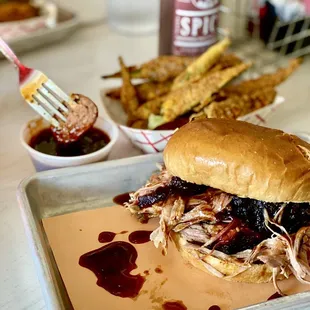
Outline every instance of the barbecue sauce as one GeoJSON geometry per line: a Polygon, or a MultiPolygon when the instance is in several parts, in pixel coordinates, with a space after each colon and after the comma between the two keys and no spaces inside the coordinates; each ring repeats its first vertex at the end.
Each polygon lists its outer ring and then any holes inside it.
{"type": "Polygon", "coordinates": [[[139,293],[145,281],[145,278],[139,274],[135,275],[131,275],[131,271],[137,268],[136,261],[138,255],[134,246],[127,242],[118,241],[110,243],[102,247],[84,254],[80,257],[79,262],[80,266],[84,267],[92,271],[97,276],[97,285],[103,288],[110,293],[116,296],[126,298],[135,298],[139,293]]]}
{"type": "Polygon", "coordinates": [[[110,142],[110,138],[106,133],[99,129],[92,127],[75,142],[69,143],[60,143],[56,140],[52,131],[49,127],[41,131],[36,135],[31,138],[29,145],[34,149],[42,153],[55,156],[66,157],[80,156],[92,153],[99,150],[105,146],[110,142]]]}
{"type": "Polygon", "coordinates": [[[116,233],[107,231],[103,231],[105,232],[101,232],[98,237],[98,241],[101,243],[107,243],[113,241],[116,235],[116,233]]]}
{"type": "Polygon", "coordinates": [[[101,243],[107,243],[113,241],[116,235],[119,235],[128,233],[128,231],[122,231],[118,233],[116,233],[108,231],[104,231],[100,233],[98,237],[98,241],[101,243]]]}
{"type": "Polygon", "coordinates": [[[155,268],[155,272],[159,274],[163,273],[163,271],[160,266],[159,266],[155,268]]]}
{"type": "Polygon", "coordinates": [[[221,310],[221,308],[219,306],[215,305],[214,305],[208,308],[210,309],[207,310],[221,310]]]}
{"type": "Polygon", "coordinates": [[[275,293],[272,295],[267,299],[268,301],[271,300],[276,299],[282,297],[277,291],[276,293],[275,293]]]}
{"type": "Polygon", "coordinates": [[[165,310],[187,310],[187,308],[182,301],[167,301],[162,305],[162,309],[165,310]]]}
{"type": "Polygon", "coordinates": [[[114,197],[113,200],[114,203],[120,205],[125,205],[123,204],[129,202],[130,198],[130,192],[128,192],[126,193],[120,194],[114,197]]]}
{"type": "Polygon", "coordinates": [[[128,239],[131,243],[136,244],[141,244],[146,243],[150,241],[150,236],[152,232],[153,231],[139,230],[131,233],[130,234],[128,237],[128,239]]]}

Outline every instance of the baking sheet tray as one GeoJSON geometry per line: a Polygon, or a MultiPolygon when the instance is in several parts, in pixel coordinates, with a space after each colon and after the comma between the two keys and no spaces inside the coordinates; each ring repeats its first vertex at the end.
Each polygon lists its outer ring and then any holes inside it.
{"type": "MultiPolygon", "coordinates": [[[[58,8],[57,25],[53,28],[48,28],[40,30],[26,36],[10,41],[10,45],[14,51],[19,54],[32,50],[34,50],[40,47],[62,40],[71,35],[76,31],[81,24],[79,17],[74,13],[66,9],[60,7],[58,8]]],[[[0,59],[4,59],[4,55],[0,54],[0,59]]]]}
{"type": "MultiPolygon", "coordinates": [[[[27,235],[31,248],[46,303],[48,309],[68,309],[72,308],[45,234],[41,220],[44,218],[76,211],[112,206],[112,197],[120,193],[134,190],[143,184],[149,176],[156,168],[155,164],[161,161],[161,154],[153,154],[106,162],[85,166],[54,170],[38,173],[33,176],[22,181],[18,189],[18,199],[27,235]]],[[[262,309],[310,309],[310,291],[282,298],[245,308],[253,310],[262,309]]]]}

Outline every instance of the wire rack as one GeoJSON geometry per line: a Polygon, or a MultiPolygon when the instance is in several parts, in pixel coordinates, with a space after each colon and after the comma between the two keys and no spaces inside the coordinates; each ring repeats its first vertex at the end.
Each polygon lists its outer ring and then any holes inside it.
{"type": "Polygon", "coordinates": [[[220,22],[219,31],[220,35],[229,35],[232,39],[232,50],[239,56],[253,62],[252,70],[247,73],[251,75],[271,72],[283,65],[287,64],[288,59],[303,56],[310,54],[310,17],[295,20],[288,23],[284,23],[276,19],[269,29],[268,40],[263,41],[261,37],[261,22],[256,0],[222,0],[220,22]]]}

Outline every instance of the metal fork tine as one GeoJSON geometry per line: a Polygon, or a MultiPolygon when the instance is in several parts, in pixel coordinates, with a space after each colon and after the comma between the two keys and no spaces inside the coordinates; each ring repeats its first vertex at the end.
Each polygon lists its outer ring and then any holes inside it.
{"type": "Polygon", "coordinates": [[[42,87],[38,89],[38,92],[48,101],[59,111],[58,109],[64,110],[62,111],[66,113],[68,113],[69,112],[67,108],[56,99],[52,94],[48,92],[46,88],[42,87]]]}
{"type": "Polygon", "coordinates": [[[64,92],[53,82],[49,79],[47,82],[43,83],[43,86],[51,93],[55,96],[55,98],[59,99],[59,100],[62,104],[67,103],[73,100],[64,92]]]}
{"type": "Polygon", "coordinates": [[[32,108],[33,109],[40,115],[48,122],[53,126],[55,127],[59,127],[60,125],[58,121],[43,108],[43,106],[42,106],[35,101],[33,102],[31,102],[27,100],[27,102],[32,108]]]}
{"type": "Polygon", "coordinates": [[[39,90],[38,89],[38,93],[34,95],[33,96],[34,99],[40,104],[44,106],[48,110],[50,114],[58,116],[59,118],[65,122],[66,120],[65,116],[62,115],[47,99],[39,93],[41,91],[39,90]]]}
{"type": "Polygon", "coordinates": [[[66,122],[66,118],[60,111],[69,112],[70,107],[77,104],[65,93],[43,73],[34,69],[26,67],[20,62],[18,58],[8,45],[0,38],[0,49],[3,54],[7,58],[19,69],[19,81],[20,91],[26,102],[40,115],[53,126],[60,127],[59,120],[66,122]]]}

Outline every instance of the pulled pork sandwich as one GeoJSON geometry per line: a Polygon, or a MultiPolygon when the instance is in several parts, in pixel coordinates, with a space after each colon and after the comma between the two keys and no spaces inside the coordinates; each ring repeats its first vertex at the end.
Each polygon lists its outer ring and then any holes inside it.
{"type": "Polygon", "coordinates": [[[310,273],[309,261],[310,255],[310,145],[297,137],[277,130],[262,127],[239,121],[219,119],[205,119],[191,122],[177,131],[169,141],[164,151],[164,163],[159,172],[153,175],[144,187],[131,194],[131,199],[125,206],[141,221],[154,217],[159,217],[159,226],[150,236],[156,247],[162,246],[166,252],[170,236],[184,259],[196,267],[226,280],[254,283],[259,283],[273,281],[279,293],[276,280],[287,279],[292,272],[298,280],[304,283],[309,283],[306,278],[310,273]]]}

